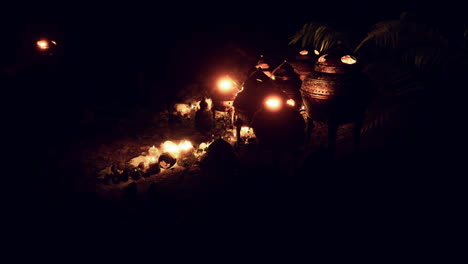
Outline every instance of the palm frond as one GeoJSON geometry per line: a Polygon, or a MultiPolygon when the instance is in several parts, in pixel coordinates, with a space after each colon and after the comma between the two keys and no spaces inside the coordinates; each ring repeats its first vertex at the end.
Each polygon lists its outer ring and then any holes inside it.
{"type": "Polygon", "coordinates": [[[402,24],[400,20],[391,20],[379,22],[372,27],[370,31],[367,35],[360,43],[355,49],[355,53],[365,44],[370,41],[374,41],[377,46],[386,47],[391,47],[398,42],[398,37],[402,27],[402,24]]]}
{"type": "Polygon", "coordinates": [[[318,50],[319,52],[323,52],[330,48],[339,38],[345,36],[345,33],[339,32],[333,27],[325,23],[315,22],[309,22],[304,25],[297,33],[290,38],[289,46],[290,45],[296,44],[300,43],[301,47],[304,48],[309,47],[318,50]]]}
{"type": "Polygon", "coordinates": [[[448,53],[448,50],[440,47],[428,46],[416,46],[404,52],[401,58],[403,62],[414,67],[417,71],[422,72],[430,73],[445,72],[447,69],[447,67],[450,63],[450,57],[448,53]]]}
{"type": "Polygon", "coordinates": [[[356,48],[355,53],[368,42],[373,41],[378,47],[393,49],[403,49],[420,45],[431,45],[444,47],[448,47],[448,40],[433,27],[416,21],[394,20],[387,21],[383,21],[375,24],[367,35],[356,48]]]}
{"type": "Polygon", "coordinates": [[[378,89],[378,94],[374,97],[367,110],[366,117],[361,133],[364,134],[375,128],[383,127],[394,118],[394,116],[401,108],[409,98],[416,94],[425,90],[425,85],[419,80],[418,76],[413,73],[409,67],[395,59],[389,59],[384,61],[377,61],[367,65],[366,72],[378,89]]]}

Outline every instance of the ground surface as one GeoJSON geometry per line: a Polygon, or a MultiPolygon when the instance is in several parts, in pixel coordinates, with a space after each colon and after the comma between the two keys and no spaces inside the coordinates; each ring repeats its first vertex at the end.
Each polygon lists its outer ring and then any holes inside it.
{"type": "MultiPolygon", "coordinates": [[[[317,124],[310,143],[298,151],[298,157],[286,153],[277,163],[268,150],[256,157],[254,145],[242,145],[236,154],[240,162],[238,166],[228,167],[219,163],[193,166],[188,169],[180,167],[137,181],[137,193],[125,194],[125,185],[109,185],[102,188],[90,189],[89,181],[78,191],[68,191],[66,182],[59,193],[52,194],[47,203],[39,204],[35,211],[37,218],[22,231],[31,237],[27,244],[56,247],[73,246],[109,250],[150,246],[161,249],[204,248],[220,249],[239,246],[252,249],[290,248],[386,248],[461,248],[465,230],[462,226],[465,213],[462,208],[466,194],[457,170],[459,162],[447,144],[452,139],[444,126],[433,126],[433,115],[421,104],[402,104],[380,121],[376,118],[370,119],[362,133],[362,152],[353,156],[349,125],[342,127],[339,132],[336,160],[332,161],[326,159],[322,148],[325,142],[326,126],[317,124]]],[[[62,164],[52,175],[74,175],[79,179],[90,176],[95,168],[104,166],[117,159],[127,160],[138,155],[156,142],[169,139],[202,137],[189,128],[177,127],[162,127],[158,125],[123,138],[115,138],[100,144],[75,143],[74,169],[62,164]]]]}

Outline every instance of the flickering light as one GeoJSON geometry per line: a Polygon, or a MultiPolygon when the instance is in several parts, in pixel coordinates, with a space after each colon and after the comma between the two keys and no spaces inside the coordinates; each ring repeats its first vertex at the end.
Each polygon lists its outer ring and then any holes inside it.
{"type": "Polygon", "coordinates": [[[318,55],[321,53],[317,50],[314,50],[314,52],[317,56],[318,55]]]}
{"type": "Polygon", "coordinates": [[[341,61],[346,64],[355,64],[357,61],[358,60],[354,57],[350,55],[346,55],[341,57],[341,61]]]}
{"type": "Polygon", "coordinates": [[[268,110],[276,111],[280,109],[282,105],[281,100],[279,97],[275,96],[269,96],[265,101],[265,106],[266,106],[268,110]]]}
{"type": "MultiPolygon", "coordinates": [[[[251,138],[255,138],[255,133],[253,132],[253,128],[246,126],[242,126],[240,132],[240,136],[242,140],[244,140],[247,144],[247,141],[251,138]]],[[[236,137],[236,135],[233,136],[236,137]]]]}
{"type": "Polygon", "coordinates": [[[259,63],[259,65],[258,63],[256,67],[259,68],[261,68],[263,70],[268,69],[270,68],[269,64],[265,63],[259,63]]]}
{"type": "Polygon", "coordinates": [[[208,146],[208,144],[204,142],[200,143],[198,148],[202,150],[205,150],[208,146]]]}
{"type": "Polygon", "coordinates": [[[150,156],[153,157],[154,157],[158,156],[159,152],[157,148],[153,145],[150,149],[149,147],[149,151],[148,151],[150,156]]]}
{"type": "Polygon", "coordinates": [[[189,104],[185,104],[177,103],[179,104],[175,104],[175,108],[177,112],[183,115],[190,113],[192,110],[192,109],[189,104]]]}
{"type": "Polygon", "coordinates": [[[149,164],[152,164],[157,162],[157,158],[154,156],[148,156],[146,157],[147,159],[145,163],[145,167],[149,167],[149,164]]]}
{"type": "Polygon", "coordinates": [[[57,45],[57,43],[53,40],[51,40],[51,43],[55,45],[57,45]]]}
{"type": "Polygon", "coordinates": [[[180,142],[178,146],[179,150],[183,151],[187,151],[193,148],[193,146],[191,142],[187,140],[183,140],[185,141],[180,142]]]}
{"type": "Polygon", "coordinates": [[[220,91],[225,92],[229,91],[234,87],[234,83],[233,82],[230,78],[226,77],[221,79],[218,82],[218,86],[220,90],[220,91]]]}
{"type": "Polygon", "coordinates": [[[37,44],[36,42],[38,48],[44,50],[48,49],[49,48],[49,44],[47,40],[39,40],[38,42],[37,40],[37,44]]]}
{"type": "Polygon", "coordinates": [[[299,53],[299,54],[305,56],[306,54],[307,56],[309,52],[308,51],[308,50],[301,50],[299,53]]]}
{"type": "Polygon", "coordinates": [[[322,55],[318,60],[318,62],[323,63],[326,61],[326,56],[329,54],[324,54],[326,55],[322,55]]]}
{"type": "Polygon", "coordinates": [[[287,104],[291,106],[295,106],[295,101],[293,99],[289,99],[286,101],[286,105],[287,104]]]}
{"type": "Polygon", "coordinates": [[[178,145],[171,141],[165,141],[162,145],[162,152],[166,152],[177,155],[179,152],[179,150],[178,145]]]}

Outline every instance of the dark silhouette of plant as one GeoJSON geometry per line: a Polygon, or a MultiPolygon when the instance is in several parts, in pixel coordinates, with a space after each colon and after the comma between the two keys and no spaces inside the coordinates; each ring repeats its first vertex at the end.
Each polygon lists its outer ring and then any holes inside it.
{"type": "Polygon", "coordinates": [[[373,113],[378,113],[373,117],[368,117],[373,122],[383,122],[382,118],[388,117],[388,111],[394,111],[395,107],[414,95],[423,92],[431,92],[434,96],[443,87],[452,86],[456,84],[455,80],[466,73],[466,49],[468,42],[468,30],[464,31],[463,43],[451,40],[437,23],[426,20],[419,14],[404,12],[397,19],[381,21],[373,25],[365,36],[360,36],[358,30],[351,32],[345,32],[338,30],[339,28],[326,23],[308,23],[291,38],[290,45],[299,44],[304,48],[317,49],[321,54],[326,53],[327,49],[339,40],[344,41],[348,48],[352,49],[365,71],[372,80],[378,89],[378,94],[370,107],[373,113]]]}

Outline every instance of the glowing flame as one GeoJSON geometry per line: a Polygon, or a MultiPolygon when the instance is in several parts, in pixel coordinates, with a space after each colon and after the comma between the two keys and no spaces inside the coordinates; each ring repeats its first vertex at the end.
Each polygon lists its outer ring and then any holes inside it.
{"type": "Polygon", "coordinates": [[[276,111],[280,109],[282,105],[281,100],[280,98],[275,96],[270,96],[272,97],[268,97],[265,101],[265,105],[269,110],[276,111]]]}
{"type": "Polygon", "coordinates": [[[259,66],[262,70],[266,69],[269,69],[270,68],[269,64],[265,63],[260,63],[256,66],[258,68],[259,66]]]}
{"type": "Polygon", "coordinates": [[[202,142],[196,150],[193,145],[189,140],[183,140],[177,143],[169,140],[161,144],[159,149],[154,146],[150,147],[148,151],[148,155],[143,155],[133,158],[129,162],[132,166],[137,167],[142,163],[144,164],[144,170],[148,169],[151,165],[157,163],[161,152],[162,153],[167,152],[173,157],[177,159],[183,154],[189,153],[193,153],[197,158],[201,157],[206,151],[207,147],[213,142],[202,142]]]}
{"type": "Polygon", "coordinates": [[[308,50],[302,50],[298,53],[301,55],[305,55],[303,56],[308,55],[309,51],[308,53],[308,50]]]}
{"type": "Polygon", "coordinates": [[[326,55],[322,55],[318,60],[318,62],[323,63],[326,61],[326,56],[329,54],[324,54],[326,55]]]}
{"type": "Polygon", "coordinates": [[[179,149],[178,145],[171,141],[166,141],[161,145],[162,152],[167,152],[173,154],[175,156],[177,156],[179,153],[179,149]]]}
{"type": "Polygon", "coordinates": [[[252,137],[253,135],[253,129],[250,127],[246,126],[242,126],[240,131],[240,135],[242,138],[247,137],[252,137]]]}
{"type": "Polygon", "coordinates": [[[212,99],[210,98],[208,98],[205,100],[208,105],[208,109],[211,110],[213,103],[212,99]]]}
{"type": "Polygon", "coordinates": [[[49,44],[47,40],[39,40],[38,42],[37,40],[37,45],[39,49],[45,50],[49,48],[49,44]]]}
{"type": "Polygon", "coordinates": [[[291,106],[295,106],[295,101],[293,99],[289,99],[286,101],[286,105],[287,104],[291,106]]]}
{"type": "Polygon", "coordinates": [[[317,56],[318,55],[321,53],[317,50],[314,50],[314,52],[317,56]]]}
{"type": "Polygon", "coordinates": [[[185,140],[181,142],[180,142],[178,146],[180,152],[181,151],[187,151],[193,148],[193,146],[191,142],[186,140],[185,140]]]}
{"type": "Polygon", "coordinates": [[[191,106],[187,104],[175,104],[175,108],[177,112],[181,113],[183,115],[190,113],[192,110],[191,106]]]}
{"type": "Polygon", "coordinates": [[[51,40],[51,43],[55,45],[57,45],[57,43],[53,40],[51,40]]]}
{"type": "Polygon", "coordinates": [[[150,148],[149,148],[148,152],[151,157],[157,157],[159,153],[159,151],[154,145],[150,148]]]}
{"type": "Polygon", "coordinates": [[[200,143],[198,148],[202,150],[205,150],[208,146],[208,144],[204,142],[200,143]]]}
{"type": "Polygon", "coordinates": [[[179,157],[181,153],[189,151],[193,149],[193,146],[191,142],[187,140],[184,140],[177,144],[169,140],[164,142],[161,146],[161,148],[162,152],[166,152],[170,153],[173,157],[177,158],[179,157]]]}
{"type": "Polygon", "coordinates": [[[271,79],[273,79],[274,78],[272,72],[268,71],[264,71],[263,73],[269,77],[271,79]]]}
{"type": "Polygon", "coordinates": [[[355,64],[357,61],[358,60],[354,57],[350,55],[346,55],[342,57],[341,56],[341,61],[346,64],[355,64]]]}
{"type": "Polygon", "coordinates": [[[157,158],[153,156],[147,156],[146,158],[145,167],[149,167],[149,164],[153,164],[157,162],[157,158]]]}
{"type": "Polygon", "coordinates": [[[233,86],[234,88],[234,84],[233,82],[230,78],[226,77],[221,79],[218,82],[218,87],[220,91],[225,92],[232,90],[233,86]]]}

